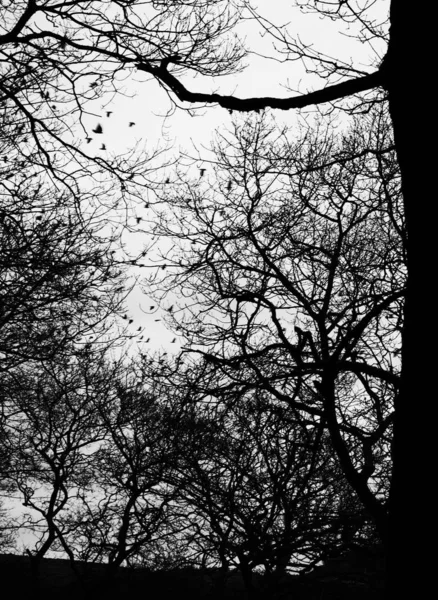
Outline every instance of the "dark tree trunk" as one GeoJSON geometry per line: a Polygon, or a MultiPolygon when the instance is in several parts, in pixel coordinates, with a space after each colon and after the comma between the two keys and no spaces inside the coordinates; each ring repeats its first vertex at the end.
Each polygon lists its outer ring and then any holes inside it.
{"type": "MultiPolygon", "coordinates": [[[[435,263],[436,250],[433,196],[436,192],[431,180],[434,175],[432,168],[432,156],[435,152],[434,142],[431,138],[433,109],[429,110],[431,92],[426,91],[425,67],[431,62],[422,40],[427,39],[425,17],[426,11],[406,0],[392,0],[390,42],[384,70],[398,158],[401,171],[408,239],[407,245],[408,279],[404,316],[401,385],[399,395],[395,402],[395,416],[393,450],[393,470],[390,494],[387,556],[388,598],[407,597],[427,597],[426,589],[434,589],[431,583],[433,554],[425,545],[426,533],[430,540],[434,540],[435,516],[433,485],[435,462],[431,454],[431,441],[435,432],[434,422],[436,389],[432,377],[433,372],[432,359],[436,357],[435,312],[432,281],[436,270],[435,263]]],[[[432,68],[427,76],[433,77],[432,68]]]]}
{"type": "Polygon", "coordinates": [[[31,579],[34,593],[39,593],[40,585],[40,570],[42,558],[33,555],[28,551],[29,558],[31,571],[31,579]]]}
{"type": "Polygon", "coordinates": [[[254,587],[252,570],[249,566],[248,562],[244,558],[239,561],[239,567],[242,577],[246,592],[248,600],[253,600],[256,595],[256,591],[254,587]]]}

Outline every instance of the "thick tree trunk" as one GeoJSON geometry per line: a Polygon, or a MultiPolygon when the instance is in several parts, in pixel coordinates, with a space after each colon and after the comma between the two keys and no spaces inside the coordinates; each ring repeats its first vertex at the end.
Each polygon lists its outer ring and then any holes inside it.
{"type": "Polygon", "coordinates": [[[389,102],[402,181],[408,237],[407,251],[408,265],[408,281],[404,317],[401,388],[395,404],[393,455],[393,471],[390,495],[387,565],[388,583],[387,598],[408,597],[427,597],[433,587],[430,577],[435,577],[432,565],[434,552],[425,546],[426,537],[434,548],[436,524],[434,493],[435,462],[431,453],[431,442],[435,433],[436,390],[433,380],[432,358],[436,355],[436,319],[432,283],[435,270],[436,238],[433,207],[433,196],[436,192],[432,180],[435,174],[432,169],[432,155],[436,152],[431,138],[433,109],[429,110],[430,94],[421,75],[425,70],[425,62],[430,63],[422,42],[427,36],[425,29],[425,11],[406,0],[392,0],[391,15],[390,45],[385,65],[385,85],[389,93],[389,102]]]}

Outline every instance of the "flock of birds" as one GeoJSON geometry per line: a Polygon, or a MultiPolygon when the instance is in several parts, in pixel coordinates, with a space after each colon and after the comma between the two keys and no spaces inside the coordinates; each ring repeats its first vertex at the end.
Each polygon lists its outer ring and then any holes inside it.
{"type": "MultiPolygon", "coordinates": [[[[93,134],[100,135],[104,135],[104,127],[99,121],[91,131],[93,134]]],[[[134,319],[127,314],[123,314],[122,319],[130,326],[134,323],[134,319]]],[[[142,311],[148,314],[156,313],[156,305],[151,305],[148,311],[142,311]]],[[[141,335],[138,339],[147,345],[151,341],[151,337],[149,337],[143,341],[144,335],[141,335]]],[[[130,338],[138,336],[143,330],[143,326],[139,326],[134,336],[129,336],[130,338]]],[[[90,134],[84,139],[88,145],[94,139],[90,134]]],[[[130,128],[136,125],[135,121],[128,121],[128,127],[130,128]]],[[[106,116],[108,119],[114,112],[107,109],[106,116]]],[[[106,145],[102,142],[100,149],[102,150],[106,150],[106,145]]],[[[166,310],[170,313],[173,311],[173,305],[166,310]]],[[[177,339],[175,336],[170,343],[172,344],[176,343],[177,339]]],[[[203,176],[206,170],[204,167],[201,171],[201,176],[203,176]]],[[[161,321],[162,320],[156,317],[155,322],[161,321]]],[[[170,183],[170,179],[166,178],[166,183],[170,183]]],[[[137,223],[142,219],[137,217],[137,223]]]]}
{"type": "MultiPolygon", "coordinates": [[[[101,123],[97,123],[97,124],[93,130],[92,128],[92,132],[98,135],[102,135],[104,132],[103,127],[101,123]]],[[[85,139],[87,144],[89,144],[93,139],[93,137],[89,136],[88,135],[85,139]]],[[[133,121],[128,122],[128,127],[132,127],[136,125],[137,124],[133,121]]],[[[114,111],[106,111],[106,117],[109,118],[113,112],[114,111]]],[[[106,150],[106,146],[105,143],[102,143],[100,149],[102,150],[106,150]]]]}
{"type": "MultiPolygon", "coordinates": [[[[93,134],[100,135],[104,135],[104,127],[99,121],[91,131],[93,134]]],[[[128,325],[132,325],[134,323],[134,319],[130,318],[126,313],[122,318],[126,321],[128,325]]],[[[199,177],[203,178],[207,170],[205,167],[199,167],[199,177]]],[[[91,143],[94,138],[90,135],[88,135],[84,138],[87,144],[91,143]]],[[[144,336],[142,335],[138,339],[144,343],[149,343],[152,339],[149,337],[143,341],[144,336]]],[[[142,332],[143,328],[140,326],[137,330],[136,335],[128,337],[137,337],[142,332]]],[[[130,128],[136,125],[136,121],[128,121],[128,127],[130,128]]],[[[113,113],[111,110],[106,110],[106,118],[110,118],[113,113]]],[[[147,313],[148,314],[155,312],[155,305],[152,305],[147,313]]],[[[102,142],[99,150],[106,150],[106,144],[102,142]]],[[[170,342],[172,344],[176,343],[177,339],[175,336],[170,342]]],[[[170,313],[173,311],[173,305],[166,310],[170,313]]],[[[230,191],[231,187],[231,182],[227,185],[227,190],[230,191]]],[[[166,178],[165,183],[170,183],[170,178],[166,178]]],[[[155,322],[161,321],[162,320],[156,317],[155,322]]],[[[137,223],[142,219],[137,216],[137,223]]]]}

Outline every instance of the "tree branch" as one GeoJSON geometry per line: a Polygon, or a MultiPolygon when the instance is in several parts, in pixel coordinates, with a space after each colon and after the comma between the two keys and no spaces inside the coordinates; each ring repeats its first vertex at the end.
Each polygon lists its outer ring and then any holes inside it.
{"type": "Polygon", "coordinates": [[[38,10],[38,8],[36,4],[36,0],[28,0],[27,6],[23,13],[11,31],[4,35],[0,35],[0,44],[6,44],[11,42],[15,42],[18,34],[22,31],[27,23],[30,19],[38,10]]]}
{"type": "Polygon", "coordinates": [[[168,62],[177,62],[176,58],[172,60],[168,58],[161,61],[161,65],[157,67],[146,63],[137,64],[137,69],[151,74],[172,91],[180,101],[195,103],[215,103],[229,110],[234,110],[243,112],[252,111],[258,111],[268,107],[284,110],[294,109],[333,101],[383,85],[383,80],[380,70],[365,76],[353,79],[302,95],[285,98],[264,97],[256,98],[241,98],[214,93],[210,94],[190,91],[175,77],[167,69],[168,62]]]}

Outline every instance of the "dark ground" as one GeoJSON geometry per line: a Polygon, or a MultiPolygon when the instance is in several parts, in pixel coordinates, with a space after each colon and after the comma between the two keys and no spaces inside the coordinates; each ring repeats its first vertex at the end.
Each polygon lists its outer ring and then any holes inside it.
{"type": "MultiPolygon", "coordinates": [[[[0,555],[0,574],[4,598],[35,598],[48,599],[55,598],[63,600],[88,598],[97,599],[135,598],[135,600],[215,600],[219,598],[211,573],[190,569],[151,572],[143,569],[121,568],[116,580],[108,583],[106,577],[106,565],[98,564],[76,563],[81,574],[82,584],[72,570],[68,560],[56,559],[42,559],[38,584],[33,577],[28,556],[0,555]]],[[[281,581],[268,587],[262,576],[255,576],[255,593],[250,599],[238,574],[230,575],[223,600],[376,600],[382,597],[382,583],[381,570],[374,559],[373,565],[365,565],[353,557],[353,560],[336,559],[313,573],[304,577],[287,576],[281,581]]]]}

